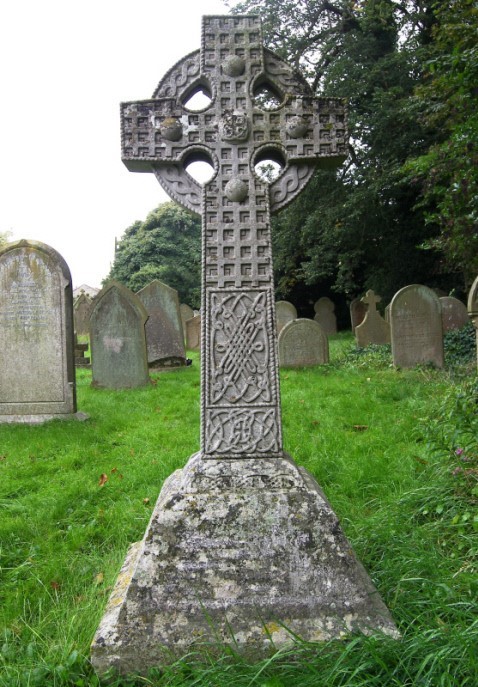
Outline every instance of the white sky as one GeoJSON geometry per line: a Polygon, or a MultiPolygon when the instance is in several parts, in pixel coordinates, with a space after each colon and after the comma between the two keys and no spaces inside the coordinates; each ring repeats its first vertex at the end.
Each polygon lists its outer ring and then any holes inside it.
{"type": "Polygon", "coordinates": [[[114,255],[114,239],[136,220],[143,220],[150,211],[168,198],[152,174],[129,173],[120,158],[119,102],[149,98],[164,73],[186,54],[200,47],[201,15],[228,13],[222,0],[6,0],[0,4],[0,232],[12,231],[10,240],[33,239],[50,245],[62,255],[70,267],[74,288],[84,283],[97,288],[109,271],[114,255]]]}

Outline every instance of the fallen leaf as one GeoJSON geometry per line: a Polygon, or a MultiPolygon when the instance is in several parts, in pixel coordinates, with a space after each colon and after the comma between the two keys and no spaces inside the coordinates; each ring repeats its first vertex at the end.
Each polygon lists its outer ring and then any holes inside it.
{"type": "Polygon", "coordinates": [[[150,499],[148,498],[144,498],[143,500],[143,504],[146,505],[148,505],[150,503],[150,499]]]}
{"type": "Polygon", "coordinates": [[[2,455],[1,457],[0,455],[0,461],[2,461],[6,460],[7,455],[6,457],[6,455],[2,455]]]}
{"type": "Polygon", "coordinates": [[[418,462],[423,465],[427,465],[428,463],[428,461],[418,456],[413,456],[414,459],[418,462]]]}
{"type": "Polygon", "coordinates": [[[314,426],[318,426],[320,423],[320,421],[314,420],[313,422],[312,420],[312,425],[314,426]]]}
{"type": "Polygon", "coordinates": [[[130,455],[133,456],[135,455],[135,450],[133,449],[130,450],[130,455]]]}
{"type": "Polygon", "coordinates": [[[119,473],[118,476],[119,479],[123,479],[123,474],[119,473]]]}
{"type": "Polygon", "coordinates": [[[55,581],[51,581],[50,583],[50,587],[55,590],[59,590],[61,585],[60,584],[60,583],[55,581]]]}
{"type": "Polygon", "coordinates": [[[116,467],[112,469],[111,472],[112,474],[117,472],[118,470],[118,468],[116,467]]]}
{"type": "Polygon", "coordinates": [[[103,572],[99,572],[95,577],[95,584],[97,585],[101,584],[104,580],[104,574],[103,572]]]}
{"type": "Polygon", "coordinates": [[[364,425],[353,425],[353,430],[359,432],[364,431],[368,429],[368,426],[364,425]]]}
{"type": "Polygon", "coordinates": [[[153,386],[156,386],[157,384],[157,380],[155,379],[151,379],[150,381],[153,386]]]}
{"type": "Polygon", "coordinates": [[[108,480],[108,477],[106,473],[102,473],[100,476],[99,481],[99,486],[103,486],[108,480]]]}
{"type": "Polygon", "coordinates": [[[155,410],[156,413],[160,413],[161,412],[161,408],[160,407],[156,407],[155,410]]]}

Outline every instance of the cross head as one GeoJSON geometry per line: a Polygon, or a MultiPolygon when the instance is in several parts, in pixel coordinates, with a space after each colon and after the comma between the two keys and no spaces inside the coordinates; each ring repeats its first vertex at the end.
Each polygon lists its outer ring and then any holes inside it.
{"type": "Polygon", "coordinates": [[[306,81],[278,56],[263,47],[259,16],[203,16],[201,49],[183,58],[165,75],[149,100],[121,104],[122,160],[130,171],[152,172],[173,199],[202,216],[201,455],[206,459],[279,457],[283,456],[280,408],[270,227],[270,216],[294,199],[309,181],[316,167],[334,167],[346,159],[346,108],[342,99],[314,97],[306,81]],[[190,161],[208,160],[214,169],[214,177],[202,187],[186,171],[190,161]],[[257,164],[268,159],[279,163],[283,171],[270,185],[254,172],[257,164]],[[191,109],[190,99],[201,90],[210,100],[199,112],[191,109]]]}

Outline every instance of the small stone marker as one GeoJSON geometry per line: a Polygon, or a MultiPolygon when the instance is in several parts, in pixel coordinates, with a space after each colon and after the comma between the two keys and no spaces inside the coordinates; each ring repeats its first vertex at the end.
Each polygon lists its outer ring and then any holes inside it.
{"type": "Polygon", "coordinates": [[[352,333],[355,333],[355,328],[362,323],[366,315],[367,309],[365,304],[361,298],[356,298],[351,301],[349,308],[351,320],[351,327],[352,333]]]}
{"type": "Polygon", "coordinates": [[[0,422],[37,423],[56,418],[65,419],[85,417],[76,413],[72,287],[70,271],[64,259],[50,246],[36,241],[22,240],[0,248],[0,422]]]}
{"type": "Polygon", "coordinates": [[[184,336],[184,340],[186,340],[186,322],[190,319],[195,316],[194,311],[189,305],[185,304],[180,304],[180,308],[181,318],[184,336]]]}
{"type": "Polygon", "coordinates": [[[320,324],[327,335],[333,334],[337,332],[337,326],[335,312],[335,304],[327,297],[322,297],[315,303],[314,307],[315,313],[314,320],[320,324]]]}
{"type": "Polygon", "coordinates": [[[74,345],[75,355],[75,367],[90,368],[90,358],[86,357],[85,354],[89,347],[89,343],[79,343],[77,339],[77,335],[75,333],[75,341],[74,345]]]}
{"type": "Polygon", "coordinates": [[[440,300],[433,290],[423,285],[410,285],[403,288],[395,294],[390,305],[391,338],[393,362],[395,366],[405,368],[413,367],[418,364],[424,364],[431,363],[438,367],[443,367],[444,361],[443,338],[440,300]]]}
{"type": "Polygon", "coordinates": [[[279,358],[279,363],[281,367],[306,367],[329,363],[329,349],[327,336],[320,325],[313,320],[303,318],[299,318],[286,324],[281,331],[278,338],[279,358]]]}
{"type": "Polygon", "coordinates": [[[297,311],[294,305],[287,301],[278,301],[275,303],[276,317],[276,322],[277,334],[279,334],[285,325],[290,322],[297,318],[297,311]]]}
{"type": "Polygon", "coordinates": [[[92,300],[83,290],[74,303],[74,321],[75,331],[77,335],[87,335],[89,332],[89,320],[92,308],[92,300]]]}
{"type": "Polygon", "coordinates": [[[178,294],[176,290],[158,280],[154,280],[137,293],[148,314],[148,318],[145,329],[148,358],[148,364],[150,368],[186,366],[186,361],[183,332],[178,294]]]}
{"type": "Polygon", "coordinates": [[[473,323],[476,331],[477,353],[477,366],[478,364],[478,276],[474,281],[470,290],[468,298],[467,307],[468,314],[473,323]]]}
{"type": "Polygon", "coordinates": [[[141,301],[134,293],[118,282],[110,281],[96,297],[90,318],[90,344],[92,363],[92,386],[115,389],[130,388],[146,385],[149,381],[145,333],[145,325],[148,315],[141,301]]]}
{"type": "Polygon", "coordinates": [[[361,299],[364,304],[368,306],[364,321],[355,328],[355,336],[358,347],[365,347],[371,344],[381,345],[390,343],[391,338],[390,331],[390,326],[381,316],[376,307],[377,303],[381,301],[381,297],[376,295],[373,290],[368,290],[365,296],[361,299]]]}
{"type": "Polygon", "coordinates": [[[259,16],[203,16],[202,49],[185,57],[166,74],[151,100],[122,105],[123,160],[131,171],[153,171],[174,198],[203,216],[201,450],[165,482],[143,541],[131,547],[92,646],[92,661],[98,672],[113,667],[122,672],[143,671],[207,643],[229,644],[246,655],[267,656],[276,648],[294,644],[297,634],[308,641],[325,640],[359,630],[369,633],[374,628],[397,637],[394,623],[365,571],[356,558],[317,482],[284,453],[282,443],[269,211],[277,211],[299,193],[312,176],[315,165],[333,166],[344,160],[346,132],[344,101],[315,98],[305,81],[278,56],[262,47],[259,16]],[[183,161],[200,154],[212,160],[216,175],[201,189],[185,171],[183,161]],[[284,160],[284,172],[271,186],[249,171],[267,154],[284,160]],[[187,109],[188,98],[202,86],[211,94],[211,102],[198,113],[187,109]],[[281,105],[267,110],[258,96],[265,87],[279,95],[281,105]]]}
{"type": "Polygon", "coordinates": [[[196,351],[200,351],[201,333],[201,315],[195,315],[195,316],[186,321],[186,346],[187,350],[196,351]]]}
{"type": "Polygon", "coordinates": [[[454,297],[447,296],[439,298],[442,309],[442,320],[443,332],[445,333],[451,330],[460,329],[469,322],[468,312],[466,306],[458,299],[454,297]]]}

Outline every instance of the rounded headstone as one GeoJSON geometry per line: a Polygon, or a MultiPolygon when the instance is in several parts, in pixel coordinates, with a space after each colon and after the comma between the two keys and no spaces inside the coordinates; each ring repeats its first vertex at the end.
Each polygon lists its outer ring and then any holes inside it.
{"type": "Polygon", "coordinates": [[[329,363],[329,349],[327,336],[321,326],[313,320],[304,318],[298,318],[285,324],[278,336],[279,358],[279,363],[281,367],[305,367],[329,363]]]}
{"type": "Polygon", "coordinates": [[[458,299],[454,297],[447,296],[439,298],[442,308],[442,318],[443,332],[447,332],[451,330],[460,329],[469,322],[468,312],[466,306],[458,299]]]}
{"type": "Polygon", "coordinates": [[[297,312],[295,306],[291,303],[287,301],[278,301],[275,303],[276,319],[276,324],[277,334],[279,334],[283,327],[289,322],[297,318],[297,312]]]}

